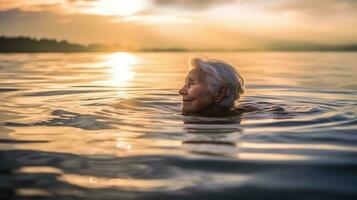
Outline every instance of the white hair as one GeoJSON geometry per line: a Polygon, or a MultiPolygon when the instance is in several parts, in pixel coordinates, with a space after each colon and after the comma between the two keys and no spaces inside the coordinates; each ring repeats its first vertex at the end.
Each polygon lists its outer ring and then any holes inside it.
{"type": "Polygon", "coordinates": [[[221,106],[230,108],[234,106],[237,99],[239,99],[244,92],[243,85],[244,87],[244,81],[238,70],[231,65],[223,61],[214,59],[209,59],[193,58],[189,61],[193,67],[197,67],[203,70],[207,74],[206,79],[207,84],[210,91],[215,94],[221,86],[226,86],[227,90],[224,99],[218,104],[221,106]]]}

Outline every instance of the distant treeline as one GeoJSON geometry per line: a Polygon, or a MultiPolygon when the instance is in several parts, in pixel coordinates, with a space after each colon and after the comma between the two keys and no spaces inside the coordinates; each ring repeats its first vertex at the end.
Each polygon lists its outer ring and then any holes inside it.
{"type": "Polygon", "coordinates": [[[177,52],[192,51],[357,51],[357,44],[345,45],[326,45],[306,43],[298,42],[300,43],[284,42],[272,42],[266,45],[266,47],[261,49],[191,49],[177,48],[173,47],[171,48],[144,48],[135,50],[130,48],[125,48],[117,44],[111,45],[94,44],[86,45],[71,43],[65,40],[45,39],[38,39],[26,37],[10,37],[0,36],[0,52],[69,52],[103,52],[126,51],[141,51],[160,52],[173,51],[177,52]]]}
{"type": "Polygon", "coordinates": [[[188,49],[182,48],[143,48],[139,51],[150,52],[168,52],[166,51],[173,52],[182,52],[189,51],[188,49]]]}
{"type": "MultiPolygon", "coordinates": [[[[126,51],[131,51],[135,50],[131,48],[126,48],[121,46],[117,44],[109,45],[97,44],[83,45],[79,44],[71,43],[65,40],[45,39],[38,39],[26,37],[10,37],[0,36],[0,52],[45,52],[103,52],[126,51]]],[[[136,51],[150,51],[156,52],[156,51],[160,52],[169,51],[188,51],[187,49],[179,48],[144,48],[142,49],[137,49],[136,51]]]]}
{"type": "Polygon", "coordinates": [[[120,50],[120,47],[116,46],[107,46],[99,44],[83,45],[79,44],[71,43],[65,40],[60,40],[60,41],[53,39],[37,39],[26,37],[10,37],[0,36],[0,52],[88,52],[107,51],[111,51],[120,50]]]}
{"type": "Polygon", "coordinates": [[[269,44],[268,44],[266,48],[267,50],[274,51],[357,51],[357,44],[343,44],[339,45],[323,44],[319,44],[303,42],[273,42],[269,44]]]}

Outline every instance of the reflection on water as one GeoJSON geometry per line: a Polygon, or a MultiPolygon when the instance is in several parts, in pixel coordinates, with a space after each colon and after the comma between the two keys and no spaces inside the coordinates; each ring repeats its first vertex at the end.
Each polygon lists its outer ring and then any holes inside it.
{"type": "MultiPolygon", "coordinates": [[[[137,59],[133,54],[121,52],[122,53],[114,53],[110,55],[108,59],[104,62],[101,64],[107,67],[109,67],[106,71],[111,79],[103,81],[102,80],[102,84],[111,86],[119,88],[118,89],[118,97],[124,98],[128,98],[127,94],[123,88],[127,87],[131,84],[128,83],[133,79],[135,75],[135,71],[132,70],[132,65],[136,65],[137,59]]],[[[94,82],[97,83],[98,81],[94,82]]]]}
{"type": "Polygon", "coordinates": [[[110,68],[109,72],[112,78],[111,78],[110,82],[118,86],[123,86],[126,84],[134,77],[135,73],[136,72],[132,71],[131,66],[132,65],[136,63],[136,58],[132,54],[126,53],[115,53],[111,55],[107,63],[111,68],[110,68]]]}
{"type": "Polygon", "coordinates": [[[238,66],[247,83],[246,93],[241,101],[242,105],[253,105],[259,108],[257,111],[228,117],[181,116],[180,111],[180,98],[177,93],[187,72],[187,59],[196,54],[190,53],[129,53],[120,52],[112,54],[81,53],[77,54],[0,54],[0,199],[30,198],[71,199],[83,198],[104,199],[166,199],[170,198],[195,199],[263,199],[267,198],[288,199],[293,196],[299,199],[356,199],[356,188],[357,150],[356,91],[355,74],[357,74],[356,53],[213,53],[203,53],[209,57],[224,59],[238,66]]]}
{"type": "Polygon", "coordinates": [[[216,155],[227,156],[231,157],[236,155],[238,151],[237,144],[242,133],[242,129],[240,128],[241,116],[237,114],[237,116],[222,118],[213,117],[191,116],[183,116],[184,128],[187,133],[187,137],[182,143],[183,148],[192,153],[204,155],[216,155]]]}

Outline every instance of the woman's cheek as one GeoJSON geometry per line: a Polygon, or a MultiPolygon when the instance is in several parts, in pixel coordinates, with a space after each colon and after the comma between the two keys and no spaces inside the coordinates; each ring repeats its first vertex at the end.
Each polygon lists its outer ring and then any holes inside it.
{"type": "Polygon", "coordinates": [[[199,88],[198,90],[192,91],[192,96],[191,96],[193,100],[192,105],[193,110],[195,110],[195,112],[198,112],[203,109],[209,107],[212,103],[212,101],[209,95],[208,96],[208,91],[205,91],[199,88]]]}
{"type": "Polygon", "coordinates": [[[191,106],[191,110],[194,112],[198,112],[200,109],[201,102],[200,97],[201,97],[200,88],[196,87],[192,87],[194,88],[190,88],[189,92],[188,90],[188,95],[191,99],[192,101],[191,106]]]}

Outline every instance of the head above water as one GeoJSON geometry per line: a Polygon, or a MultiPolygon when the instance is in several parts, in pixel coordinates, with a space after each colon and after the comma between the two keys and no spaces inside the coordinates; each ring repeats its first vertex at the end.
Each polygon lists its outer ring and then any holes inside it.
{"type": "Polygon", "coordinates": [[[231,65],[223,61],[211,59],[194,58],[190,60],[190,64],[192,67],[186,78],[184,86],[179,91],[179,93],[182,97],[182,110],[183,114],[206,113],[210,113],[225,110],[229,110],[234,107],[236,102],[244,92],[243,87],[244,83],[243,79],[237,69],[236,69],[231,65]]]}

